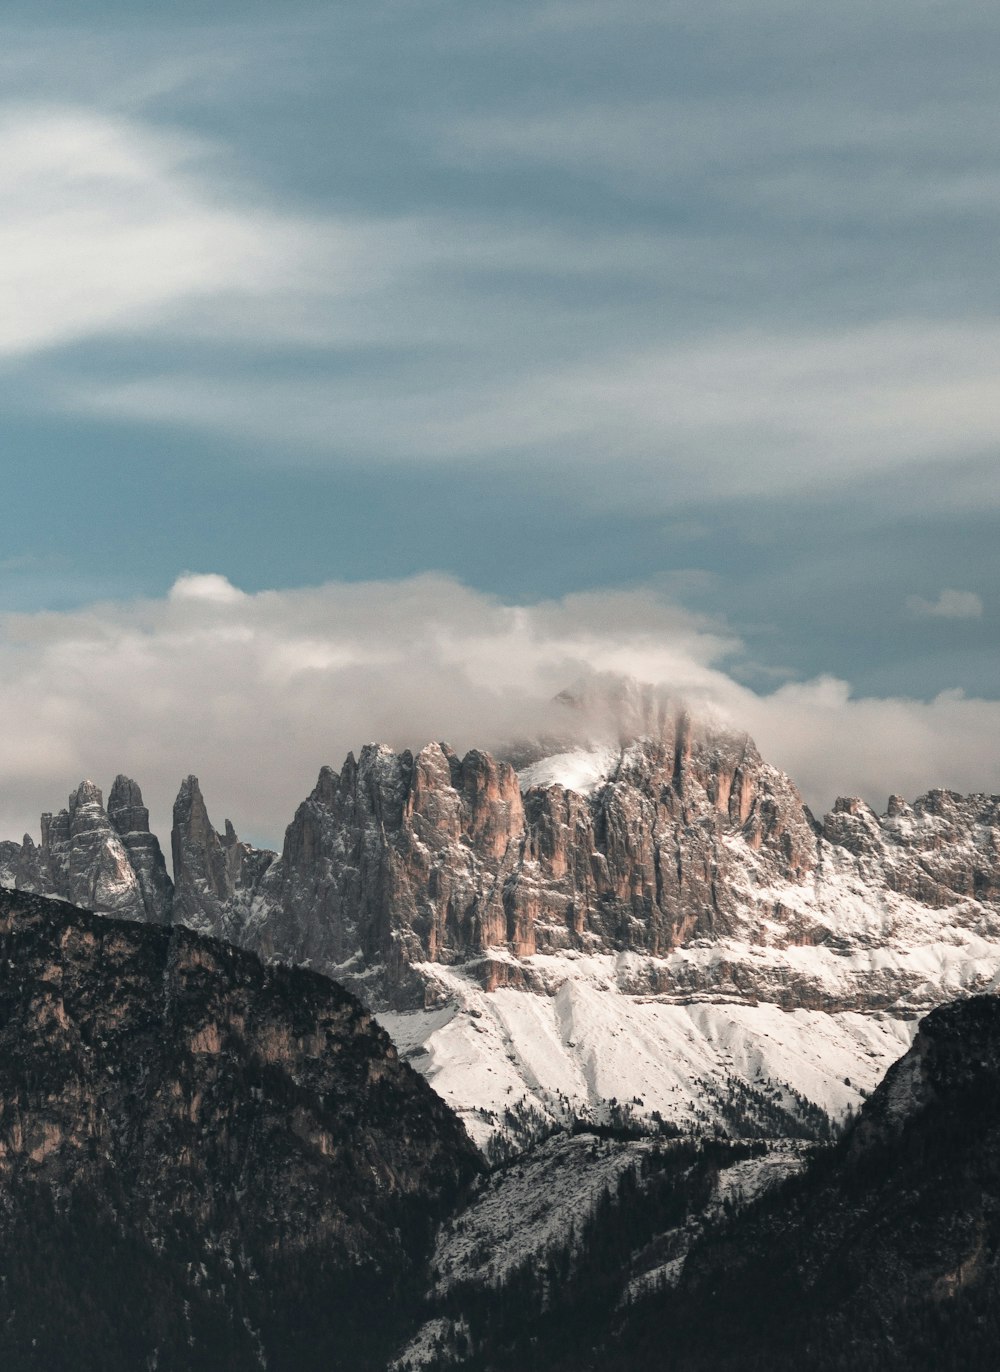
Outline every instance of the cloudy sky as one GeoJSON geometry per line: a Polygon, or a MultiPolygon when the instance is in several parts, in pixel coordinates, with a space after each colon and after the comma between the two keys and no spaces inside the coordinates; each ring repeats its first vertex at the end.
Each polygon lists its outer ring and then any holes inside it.
{"type": "Polygon", "coordinates": [[[161,823],[181,774],[198,770],[213,814],[273,842],[320,766],[374,736],[416,745],[435,735],[491,743],[562,682],[592,667],[629,671],[711,699],[760,738],[820,809],[839,791],[914,793],[933,784],[1000,791],[1000,381],[1000,92],[1000,12],[985,1],[579,0],[372,0],[368,3],[8,3],[0,63],[0,530],[0,703],[11,735],[0,755],[2,833],[16,836],[88,773],[106,787],[119,769],[142,781],[161,823]]]}

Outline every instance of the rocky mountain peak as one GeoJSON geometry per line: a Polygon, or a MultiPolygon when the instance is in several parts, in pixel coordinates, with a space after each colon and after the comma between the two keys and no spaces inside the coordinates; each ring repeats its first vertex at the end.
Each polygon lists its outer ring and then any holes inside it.
{"type": "Polygon", "coordinates": [[[94,807],[98,810],[103,812],[103,797],[101,789],[89,779],[81,782],[78,787],[69,797],[69,810],[71,817],[75,816],[78,810],[88,806],[94,807]]]}
{"type": "Polygon", "coordinates": [[[41,820],[41,846],[25,843],[16,867],[15,882],[20,888],[58,895],[61,899],[90,908],[96,908],[128,918],[145,919],[149,917],[138,878],[132,867],[126,847],[104,808],[101,788],[86,779],[68,797],[68,808],[54,814],[43,814],[41,820]]]}
{"type": "Polygon", "coordinates": [[[277,855],[272,852],[257,849],[240,841],[231,823],[227,819],[223,834],[217,832],[211,822],[197,776],[189,775],[181,784],[174,806],[171,839],[174,874],[172,917],[174,921],[213,936],[242,942],[242,928],[248,918],[256,886],[277,855]]]}
{"type": "MultiPolygon", "coordinates": [[[[5,860],[20,887],[67,896],[83,864],[96,873],[123,847],[140,892],[129,908],[149,920],[151,910],[285,962],[309,964],[357,989],[371,1007],[397,1016],[409,1036],[418,1015],[458,1006],[454,1019],[428,1028],[452,1046],[425,1058],[449,1099],[482,1101],[491,1077],[502,1081],[509,1062],[523,1063],[508,1083],[545,1121],[565,1110],[539,1087],[529,1026],[542,1021],[564,1095],[590,1109],[594,1099],[610,1099],[633,1067],[600,1068],[615,1059],[616,1015],[654,1042],[662,1032],[669,1060],[688,1052],[688,1037],[666,1026],[665,1011],[692,1012],[707,1060],[729,1072],[728,1041],[712,1006],[762,1009],[825,1017],[819,1068],[798,1051],[777,1051],[798,1022],[783,1014],[748,1046],[749,1020],[741,1020],[739,1057],[746,1091],[755,1092],[760,1063],[831,1114],[845,1110],[872,1084],[872,1063],[884,1064],[908,1044],[913,1018],[950,995],[988,990],[1000,968],[1000,799],[938,790],[910,802],[894,795],[884,816],[857,797],[842,798],[818,825],[790,779],[766,761],[747,734],[638,688],[625,702],[646,732],[622,742],[579,743],[515,769],[510,760],[474,748],[461,757],[444,742],[429,743],[414,754],[370,742],[339,769],[324,767],[286,830],[280,858],[244,843],[229,820],[218,833],[194,775],[182,782],[175,807],[172,843],[177,888],[171,892],[162,866],[156,899],[137,853],[153,841],[138,787],[125,778],[115,782],[106,815],[96,794],[43,819],[41,847],[27,843],[5,860]],[[533,1018],[490,993],[508,989],[538,993],[533,1018]],[[466,1070],[489,1047],[491,1066],[466,1070]]],[[[707,1097],[693,1055],[679,1096],[653,1096],[660,1070],[641,1075],[634,1093],[647,1112],[696,1119],[707,1097]]],[[[104,878],[88,889],[72,887],[97,909],[121,909],[120,890],[104,878]]],[[[501,1096],[477,1107],[483,1128],[511,1103],[501,1096]]]]}
{"type": "Polygon", "coordinates": [[[331,805],[335,796],[340,779],[339,775],[329,766],[325,765],[321,768],[313,794],[322,804],[331,805]]]}
{"type": "Polygon", "coordinates": [[[157,838],[150,833],[147,811],[137,784],[121,775],[113,785],[106,811],[101,790],[93,781],[85,780],[68,796],[68,809],[41,815],[41,842],[38,847],[27,834],[11,864],[14,885],[19,889],[56,896],[72,903],[128,918],[156,924],[169,920],[172,888],[157,838]]]}
{"type": "MultiPolygon", "coordinates": [[[[0,886],[13,887],[16,882],[16,872],[21,853],[22,846],[12,840],[0,841],[0,886]]],[[[31,841],[26,834],[23,838],[25,842],[31,841]]]]}
{"type": "Polygon", "coordinates": [[[144,804],[140,787],[134,780],[121,774],[115,778],[108,800],[108,815],[126,850],[141,893],[145,920],[154,924],[168,923],[171,917],[173,888],[158,839],[150,831],[148,810],[144,804]]]}
{"type": "Polygon", "coordinates": [[[198,777],[190,774],[181,780],[175,802],[175,819],[181,806],[190,809],[198,806],[203,813],[205,808],[198,777]]]}
{"type": "Polygon", "coordinates": [[[408,970],[415,963],[478,963],[485,984],[523,975],[509,959],[565,950],[631,949],[659,955],[700,934],[723,931],[732,923],[736,904],[724,873],[738,861],[728,844],[735,837],[772,871],[803,881],[816,862],[816,838],[811,818],[787,777],[764,764],[748,735],[716,730],[680,710],[656,715],[660,737],[634,740],[616,753],[607,775],[586,796],[556,782],[523,789],[512,763],[475,748],[460,759],[445,743],[429,743],[415,755],[371,743],[346,759],[340,774],[326,768],[287,831],[282,858],[266,875],[263,904],[270,912],[253,924],[254,946],[339,969],[354,956],[378,967],[390,1000],[422,993],[408,970]]]}
{"type": "MultiPolygon", "coordinates": [[[[388,832],[398,830],[402,821],[403,809],[411,778],[413,758],[408,751],[397,754],[388,744],[370,743],[362,747],[353,781],[354,799],[361,812],[368,814],[388,832]]],[[[350,774],[349,764],[345,763],[342,776],[350,774]]]]}
{"type": "Polygon", "coordinates": [[[140,787],[134,780],[122,774],[117,774],[109,794],[107,809],[110,818],[128,817],[128,822],[116,824],[120,832],[132,829],[148,829],[148,811],[144,805],[140,787]]]}

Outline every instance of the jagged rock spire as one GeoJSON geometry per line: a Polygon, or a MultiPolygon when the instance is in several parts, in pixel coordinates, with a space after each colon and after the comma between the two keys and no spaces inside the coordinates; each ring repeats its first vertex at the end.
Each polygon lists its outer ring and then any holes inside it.
{"type": "Polygon", "coordinates": [[[171,842],[174,871],[173,921],[200,931],[239,942],[247,942],[244,927],[256,885],[277,856],[273,852],[257,849],[240,841],[231,823],[226,820],[223,834],[218,833],[211,823],[197,776],[189,775],[181,784],[174,806],[171,842]]]}
{"type": "Polygon", "coordinates": [[[158,839],[150,831],[148,810],[143,803],[140,787],[134,780],[121,774],[115,778],[108,800],[108,815],[126,850],[140,887],[147,922],[161,924],[171,922],[173,888],[158,839]]]}
{"type": "Polygon", "coordinates": [[[92,780],[85,780],[69,795],[67,809],[41,815],[41,843],[37,846],[27,834],[9,864],[16,888],[58,897],[86,909],[152,923],[169,921],[172,889],[157,839],[149,831],[148,817],[137,783],[121,775],[115,781],[106,811],[101,790],[92,780]]]}
{"type": "Polygon", "coordinates": [[[51,819],[43,829],[43,840],[47,840],[50,864],[63,889],[60,893],[73,904],[89,909],[141,919],[146,917],[141,887],[124,844],[112,825],[104,806],[101,789],[90,780],[84,780],[69,797],[68,810],[51,819]]]}

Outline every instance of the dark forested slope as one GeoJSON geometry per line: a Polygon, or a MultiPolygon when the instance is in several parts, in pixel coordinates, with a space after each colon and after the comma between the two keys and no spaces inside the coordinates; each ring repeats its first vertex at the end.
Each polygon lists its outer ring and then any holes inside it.
{"type": "Polygon", "coordinates": [[[379,1366],[405,1323],[435,1223],[451,1207],[479,1166],[460,1125],[422,1079],[399,1061],[389,1040],[352,995],[309,971],[264,966],[256,957],[179,928],[165,929],[100,917],[39,897],[0,890],[0,1364],[11,1372],[160,1369],[362,1369],[379,1366]]]}

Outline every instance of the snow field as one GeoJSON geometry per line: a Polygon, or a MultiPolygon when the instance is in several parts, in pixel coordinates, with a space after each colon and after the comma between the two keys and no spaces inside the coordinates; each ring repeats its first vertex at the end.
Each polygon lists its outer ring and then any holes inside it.
{"type": "Polygon", "coordinates": [[[506,1111],[529,1110],[553,1127],[577,1118],[605,1123],[616,1107],[655,1132],[656,1116],[683,1132],[707,1131],[726,1122],[717,1097],[726,1083],[770,1093],[775,1101],[795,1113],[797,1094],[835,1120],[857,1107],[911,1042],[916,1020],[800,1009],[787,1012],[772,1004],[700,1003],[681,1005],[621,993],[614,984],[613,958],[566,959],[565,977],[553,995],[541,995],[503,987],[487,994],[473,979],[456,970],[424,963],[420,970],[446,990],[454,1003],[444,1010],[383,1014],[378,1017],[402,1052],[463,1119],[476,1145],[485,1150],[492,1136],[509,1128],[506,1111]],[[603,976],[594,977],[594,962],[606,963],[603,976]]]}

